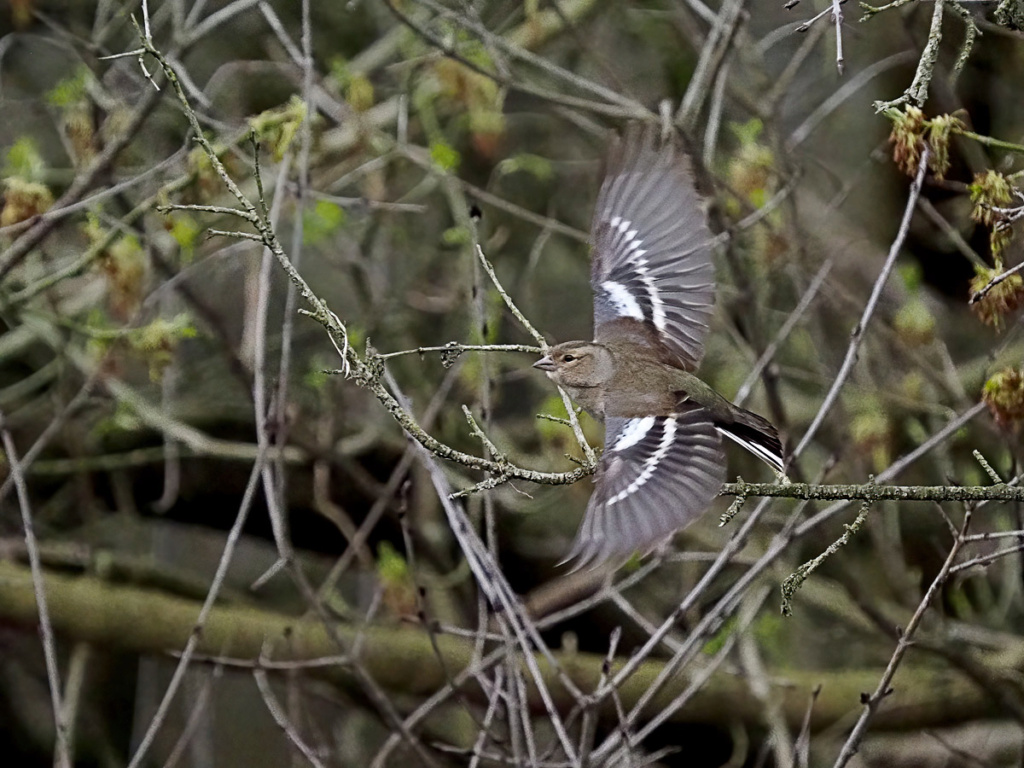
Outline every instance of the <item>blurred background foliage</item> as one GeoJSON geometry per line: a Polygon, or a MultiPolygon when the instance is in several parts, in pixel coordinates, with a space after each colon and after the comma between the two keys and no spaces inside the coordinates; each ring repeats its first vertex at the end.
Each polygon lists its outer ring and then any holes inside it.
{"type": "MultiPolygon", "coordinates": [[[[899,475],[898,483],[984,485],[992,481],[971,453],[978,449],[1004,480],[1020,477],[1024,282],[1017,272],[971,305],[971,296],[1021,261],[1020,210],[1024,51],[1020,2],[946,4],[927,100],[875,109],[912,85],[937,3],[914,3],[860,20],[853,4],[844,5],[842,76],[829,3],[680,2],[359,0],[310,3],[311,83],[303,86],[301,3],[168,1],[149,5],[155,45],[168,55],[209,139],[235,181],[255,197],[254,132],[263,184],[280,240],[310,285],[346,323],[352,347],[387,353],[449,343],[532,343],[479,270],[472,246],[478,241],[511,297],[550,341],[590,337],[592,320],[586,231],[612,132],[667,107],[692,154],[715,231],[729,233],[718,253],[718,307],[701,374],[724,394],[773,419],[791,447],[800,440],[828,392],[897,229],[925,142],[933,163],[901,254],[841,396],[790,475],[807,481],[865,483],[984,400],[987,406],[899,475]],[[955,68],[971,24],[982,32],[960,72],[955,68]],[[767,366],[754,364],[777,341],[767,366]]],[[[155,89],[135,56],[106,58],[138,47],[139,4],[14,0],[0,11],[0,150],[4,172],[0,221],[0,411],[21,457],[44,438],[24,473],[44,567],[102,591],[104,583],[201,602],[253,472],[259,427],[280,447],[274,470],[300,566],[316,590],[316,603],[282,572],[261,578],[278,560],[266,499],[259,491],[218,604],[394,629],[396,638],[478,626],[478,595],[427,473],[393,419],[363,387],[327,371],[341,365],[321,327],[296,313],[286,278],[252,241],[210,234],[240,228],[234,216],[166,206],[236,204],[191,135],[172,88],[155,89]],[[268,401],[270,422],[253,416],[268,401]]],[[[689,706],[635,747],[635,760],[671,746],[660,765],[778,765],[797,736],[814,679],[824,688],[810,740],[809,764],[829,766],[910,615],[946,558],[951,537],[937,505],[877,503],[859,535],[807,582],[790,620],[778,617],[778,582],[833,541],[854,513],[794,542],[756,584],[768,586],[744,624],[730,619],[707,641],[696,669],[738,637],[717,676],[737,690],[724,708],[689,706]],[[799,705],[777,712],[787,678],[799,705]],[[757,691],[755,667],[772,682],[768,695],[757,691]]],[[[948,582],[854,765],[1021,765],[1024,587],[1017,553],[948,582]]],[[[567,472],[582,455],[568,427],[536,416],[567,414],[529,354],[428,353],[397,356],[387,363],[421,424],[442,443],[479,454],[461,407],[469,406],[497,448],[521,466],[567,472]]],[[[129,626],[107,634],[69,606],[58,618],[57,652],[73,709],[76,765],[127,765],[154,713],[186,635],[161,635],[144,602],[129,626]],[[130,631],[153,625],[152,642],[130,631]]],[[[467,499],[512,585],[537,620],[597,592],[606,574],[569,575],[559,567],[591,491],[589,479],[567,487],[513,483],[467,499]]],[[[250,673],[207,661],[193,663],[146,764],[279,765],[303,759],[275,723],[250,673]]],[[[0,752],[10,766],[50,764],[55,727],[35,621],[17,605],[28,555],[8,455],[0,526],[0,718],[0,752]]],[[[605,655],[613,627],[623,627],[617,654],[628,658],[694,586],[737,526],[716,527],[723,499],[644,575],[635,561],[615,578],[643,579],[544,628],[552,648],[605,655]]],[[[393,730],[365,686],[297,668],[271,678],[292,720],[326,765],[367,765],[393,730]]],[[[452,698],[417,728],[438,765],[467,765],[487,707],[472,695],[452,698]]],[[[795,503],[776,499],[739,553],[669,633],[678,643],[789,522],[795,503]]],[[[974,533],[1022,530],[1020,506],[985,504],[975,512],[974,533]]],[[[396,681],[386,693],[405,716],[428,692],[396,681]]],[[[769,480],[752,457],[729,451],[729,477],[769,480]]],[[[445,464],[456,489],[479,482],[481,474],[445,464]]],[[[602,427],[581,415],[585,436],[599,447],[602,427]]],[[[507,733],[482,752],[493,757],[516,739],[507,733]]],[[[597,725],[602,738],[616,731],[614,714],[597,725]]],[[[418,758],[401,746],[387,764],[418,758]]],[[[957,522],[963,507],[942,505],[957,522]]]]}

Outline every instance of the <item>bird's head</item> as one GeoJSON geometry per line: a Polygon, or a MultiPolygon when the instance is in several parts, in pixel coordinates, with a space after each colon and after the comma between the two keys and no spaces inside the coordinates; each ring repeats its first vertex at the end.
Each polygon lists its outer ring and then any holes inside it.
{"type": "Polygon", "coordinates": [[[560,385],[572,388],[588,388],[602,385],[610,379],[613,373],[613,362],[611,353],[604,345],[582,341],[570,341],[550,347],[546,355],[532,366],[545,371],[548,377],[560,385]]]}

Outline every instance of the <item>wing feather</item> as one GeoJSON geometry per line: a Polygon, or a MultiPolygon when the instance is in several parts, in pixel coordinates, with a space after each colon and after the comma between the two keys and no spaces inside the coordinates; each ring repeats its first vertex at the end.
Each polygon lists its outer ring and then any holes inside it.
{"type": "Polygon", "coordinates": [[[644,325],[654,331],[654,341],[684,368],[694,370],[704,354],[703,344],[714,302],[714,271],[711,256],[713,241],[688,160],[671,142],[660,146],[655,130],[634,127],[612,151],[607,174],[600,192],[592,226],[592,283],[595,299],[595,341],[617,338],[624,326],[619,320],[644,325]]]}
{"type": "Polygon", "coordinates": [[[605,451],[598,470],[595,488],[568,559],[577,559],[577,568],[616,557],[626,557],[636,550],[647,551],[669,535],[696,520],[708,507],[719,491],[726,475],[720,436],[709,412],[700,407],[681,404],[677,412],[666,416],[628,419],[610,416],[606,421],[605,451]]]}

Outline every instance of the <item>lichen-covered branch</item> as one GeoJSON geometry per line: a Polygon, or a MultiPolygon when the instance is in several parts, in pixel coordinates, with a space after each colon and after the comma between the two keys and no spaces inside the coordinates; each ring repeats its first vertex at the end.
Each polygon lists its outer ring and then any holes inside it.
{"type": "Polygon", "coordinates": [[[143,45],[147,53],[157,60],[180,101],[197,141],[205,152],[215,172],[242,208],[234,212],[256,229],[261,243],[269,249],[303,297],[313,309],[308,314],[326,329],[343,360],[343,373],[369,390],[409,434],[438,457],[475,469],[492,473],[507,479],[518,479],[547,484],[562,484],[574,482],[594,471],[593,462],[572,471],[561,473],[543,472],[520,467],[507,461],[490,460],[454,449],[438,441],[422,429],[380,382],[383,365],[382,357],[369,348],[364,360],[349,344],[345,326],[311,288],[291,262],[278,240],[273,227],[265,214],[259,213],[266,208],[261,199],[259,208],[246,196],[232,179],[204,133],[174,70],[164,55],[149,41],[143,38],[143,45]]]}
{"type": "Polygon", "coordinates": [[[826,501],[881,501],[885,500],[942,502],[993,501],[1024,502],[1024,487],[1006,484],[987,486],[901,486],[868,484],[860,485],[839,484],[835,485],[815,485],[803,483],[780,485],[769,483],[748,483],[742,481],[735,483],[727,483],[722,488],[721,495],[752,497],[768,497],[826,501]]]}

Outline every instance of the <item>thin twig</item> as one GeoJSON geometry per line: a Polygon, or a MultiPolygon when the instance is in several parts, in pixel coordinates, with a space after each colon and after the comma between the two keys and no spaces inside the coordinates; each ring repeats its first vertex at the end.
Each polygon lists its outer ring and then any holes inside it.
{"type": "Polygon", "coordinates": [[[128,768],[137,768],[144,760],[167,716],[171,705],[182,682],[202,634],[202,629],[215,605],[224,582],[253,502],[265,456],[261,453],[254,463],[232,527],[228,534],[217,568],[192,631],[179,659],[171,678],[145,732],[128,764],[128,768]]]}
{"type": "Polygon", "coordinates": [[[792,615],[791,603],[796,592],[813,572],[827,559],[849,542],[850,538],[860,530],[871,508],[870,502],[864,502],[859,513],[853,522],[844,526],[844,531],[842,535],[822,552],[811,560],[804,563],[792,574],[783,581],[781,587],[782,598],[781,607],[782,614],[786,616],[792,615]]]}
{"type": "Polygon", "coordinates": [[[841,77],[844,73],[845,65],[843,50],[842,29],[844,18],[841,6],[845,0],[831,0],[832,10],[832,21],[835,27],[836,41],[836,64],[838,73],[841,77]]]}
{"type": "Polygon", "coordinates": [[[485,271],[504,302],[515,318],[534,339],[543,350],[547,349],[547,342],[543,335],[538,331],[519,309],[505,290],[498,279],[492,266],[481,248],[477,243],[475,250],[479,262],[485,271]]]}
{"type": "Polygon", "coordinates": [[[941,569],[932,582],[906,627],[900,635],[896,648],[875,690],[864,702],[864,709],[837,757],[834,768],[843,768],[858,750],[861,741],[873,716],[879,709],[884,699],[893,693],[891,682],[905,654],[912,644],[912,639],[924,615],[930,606],[934,597],[950,575],[955,560],[965,542],[965,537],[971,521],[972,510],[968,507],[960,530],[941,569]]]}
{"type": "MultiPolygon", "coordinates": [[[[546,340],[519,309],[499,281],[492,266],[481,248],[477,243],[476,252],[479,261],[506,305],[523,327],[538,343],[541,347],[542,352],[546,352],[548,345],[546,340]]],[[[568,395],[560,386],[558,390],[567,412],[570,423],[577,441],[584,454],[587,463],[583,466],[590,468],[596,464],[596,455],[586,438],[579,423],[576,411],[572,405],[568,395]]]]}
{"type": "Polygon", "coordinates": [[[966,561],[955,566],[950,570],[950,574],[956,573],[978,567],[986,567],[1000,559],[1019,552],[1024,551],[1024,542],[1010,547],[1006,547],[966,561]]]}
{"type": "Polygon", "coordinates": [[[441,353],[443,361],[450,356],[451,362],[464,352],[519,352],[529,354],[541,354],[543,350],[538,346],[514,344],[464,344],[453,341],[441,346],[428,346],[379,354],[377,359],[386,360],[402,356],[417,354],[422,355],[430,353],[441,353]]]}
{"type": "Polygon", "coordinates": [[[994,288],[998,285],[1014,275],[1024,270],[1024,260],[1021,263],[1010,269],[1005,271],[994,277],[984,286],[976,292],[971,295],[969,303],[974,304],[982,299],[994,288]]]}
{"type": "Polygon", "coordinates": [[[789,315],[773,339],[761,354],[740,388],[734,400],[737,405],[742,405],[746,400],[756,382],[765,368],[774,357],[778,350],[817,295],[833,265],[833,258],[827,258],[814,277],[795,308],[789,315]]]}
{"type": "Polygon", "coordinates": [[[314,768],[325,768],[325,764],[320,760],[316,753],[304,740],[281,706],[271,688],[266,671],[260,668],[256,668],[252,671],[255,682],[268,711],[278,726],[285,734],[287,738],[301,753],[314,768]]]}
{"type": "Polygon", "coordinates": [[[929,150],[927,145],[923,150],[917,175],[910,189],[901,224],[860,319],[852,332],[850,342],[842,365],[813,421],[794,450],[794,454],[800,455],[817,433],[818,429],[830,411],[855,363],[864,332],[873,315],[879,299],[909,231],[910,225],[927,169],[929,150]]]}
{"type": "MultiPolygon", "coordinates": [[[[472,528],[461,506],[451,499],[450,487],[433,454],[420,444],[418,454],[428,470],[453,532],[480,588],[493,608],[499,610],[495,615],[498,620],[508,622],[524,654],[524,659],[559,741],[567,756],[575,762],[575,750],[548,689],[534,655],[528,652],[531,646],[537,649],[551,665],[563,685],[575,697],[581,700],[583,695],[558,664],[534,623],[525,614],[521,602],[500,571],[486,547],[472,528]]],[[[398,392],[396,382],[388,375],[388,384],[398,392]]]]}
{"type": "Polygon", "coordinates": [[[13,441],[4,423],[4,416],[0,413],[0,433],[7,463],[15,486],[22,520],[26,549],[28,553],[39,620],[39,624],[56,735],[55,743],[54,764],[60,768],[72,768],[72,759],[69,747],[68,732],[61,692],[60,674],[57,661],[55,638],[50,618],[44,586],[41,560],[33,523],[29,497],[22,466],[13,441]]]}

